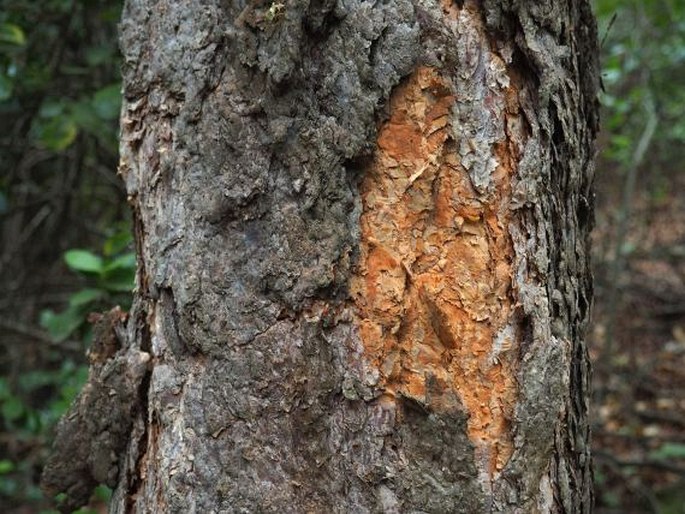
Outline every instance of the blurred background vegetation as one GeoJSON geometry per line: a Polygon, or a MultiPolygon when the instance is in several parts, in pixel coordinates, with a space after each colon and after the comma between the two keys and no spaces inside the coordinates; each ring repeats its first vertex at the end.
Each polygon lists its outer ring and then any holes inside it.
{"type": "MultiPolygon", "coordinates": [[[[130,229],[123,185],[116,175],[118,120],[120,105],[120,59],[115,36],[122,2],[107,0],[0,0],[0,228],[0,410],[0,512],[42,513],[48,506],[37,485],[55,424],[86,378],[85,351],[90,339],[88,313],[130,303],[135,261],[130,245],[130,229]]],[[[107,490],[99,490],[100,504],[106,499],[107,490]]]]}
{"type": "Polygon", "coordinates": [[[596,293],[592,328],[589,339],[594,366],[593,438],[594,442],[597,513],[685,514],[685,3],[681,0],[595,0],[602,40],[603,90],[601,97],[603,108],[596,177],[596,226],[593,234],[596,293]]]}
{"type": "MultiPolygon", "coordinates": [[[[0,0],[0,283],[0,437],[0,511],[18,513],[51,512],[37,485],[55,423],[86,379],[85,352],[91,338],[87,314],[117,305],[128,308],[135,266],[124,189],[116,174],[120,84],[116,29],[121,7],[120,0],[0,0]]],[[[594,236],[596,297],[593,327],[588,337],[595,366],[593,420],[596,478],[597,513],[685,514],[685,197],[685,3],[681,0],[595,0],[603,53],[603,123],[597,167],[597,221],[594,236]]],[[[88,511],[103,511],[108,490],[100,489],[88,511]]]]}

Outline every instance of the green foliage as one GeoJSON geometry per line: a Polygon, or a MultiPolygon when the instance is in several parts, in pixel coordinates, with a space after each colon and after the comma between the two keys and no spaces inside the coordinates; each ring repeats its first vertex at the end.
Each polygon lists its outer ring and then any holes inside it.
{"type": "Polygon", "coordinates": [[[4,21],[0,21],[0,102],[8,100],[12,97],[15,79],[17,74],[17,68],[15,60],[20,51],[26,44],[26,37],[22,28],[15,24],[4,21]]]}
{"type": "Polygon", "coordinates": [[[103,271],[104,267],[103,259],[99,256],[95,255],[87,250],[74,249],[67,251],[64,255],[64,259],[67,265],[74,271],[78,271],[86,273],[90,272],[91,273],[99,274],[103,271]]]}
{"type": "Polygon", "coordinates": [[[75,140],[80,130],[98,138],[101,144],[109,146],[111,151],[115,151],[116,134],[113,130],[112,124],[106,122],[117,119],[121,104],[121,87],[119,83],[114,83],[101,88],[89,97],[84,97],[77,100],[47,98],[42,103],[37,116],[33,119],[32,134],[37,144],[45,148],[55,151],[61,151],[69,147],[75,140]]]}
{"type": "Polygon", "coordinates": [[[658,131],[654,138],[654,145],[660,149],[653,154],[666,164],[674,155],[673,148],[678,148],[685,140],[685,119],[682,114],[685,103],[685,90],[681,86],[685,78],[685,3],[678,1],[601,0],[595,2],[602,37],[606,36],[603,49],[603,79],[604,91],[601,98],[604,108],[603,127],[610,140],[603,157],[624,167],[629,166],[634,149],[646,122],[646,111],[653,111],[659,122],[658,131]]]}
{"type": "MultiPolygon", "coordinates": [[[[10,387],[9,381],[5,377],[0,378],[0,411],[5,427],[13,429],[25,437],[30,436],[40,435],[45,428],[53,426],[59,418],[66,410],[87,377],[87,368],[76,364],[70,360],[65,360],[57,370],[38,370],[25,374],[18,378],[14,387],[10,387]],[[44,390],[58,386],[57,394],[50,398],[45,402],[35,400],[44,390]]],[[[4,465],[5,473],[13,470],[4,465]]]]}
{"type": "Polygon", "coordinates": [[[0,44],[19,46],[23,46],[26,42],[26,38],[24,33],[22,29],[18,26],[11,23],[2,23],[0,26],[0,44]]]}
{"type": "Polygon", "coordinates": [[[0,13],[0,112],[11,116],[32,113],[30,137],[35,145],[56,152],[62,152],[73,144],[80,132],[93,136],[112,153],[116,153],[116,123],[110,123],[118,117],[121,100],[120,83],[99,81],[91,86],[93,74],[102,75],[98,68],[116,69],[118,57],[113,38],[114,21],[119,18],[120,2],[63,0],[47,2],[36,0],[7,2],[9,8],[0,13]],[[92,35],[98,24],[108,26],[112,37],[105,39],[92,35]],[[87,41],[90,46],[80,47],[74,59],[65,59],[75,43],[79,45],[87,41]]]}
{"type": "MultiPolygon", "coordinates": [[[[6,304],[12,306],[0,314],[12,320],[21,310],[17,305],[36,305],[36,311],[26,310],[32,321],[38,317],[54,343],[25,337],[0,338],[0,445],[0,510],[40,512],[48,505],[36,484],[57,421],[79,391],[87,375],[84,352],[90,337],[87,313],[108,309],[117,304],[128,308],[136,260],[130,250],[130,234],[127,228],[123,186],[116,177],[118,118],[121,103],[120,62],[116,41],[116,31],[122,0],[3,0],[0,10],[0,120],[0,215],[9,227],[18,227],[18,232],[7,231],[0,248],[13,248],[12,260],[4,262],[0,282],[4,287],[6,304]],[[15,298],[6,284],[16,277],[29,277],[15,286],[15,298]],[[38,283],[39,296],[27,297],[36,287],[32,279],[38,283]],[[100,248],[99,253],[84,249],[100,248]],[[59,260],[64,266],[52,264],[59,260]]],[[[107,501],[108,491],[100,491],[99,501],[107,501]]],[[[31,322],[18,314],[22,326],[31,322]]]]}
{"type": "MultiPolygon", "coordinates": [[[[52,428],[66,411],[71,402],[86,380],[88,370],[85,366],[75,364],[73,360],[64,360],[58,368],[53,370],[45,369],[33,371],[19,377],[13,381],[5,377],[0,377],[0,419],[4,432],[11,432],[17,440],[17,444],[27,447],[35,440],[45,438],[46,432],[52,428]],[[54,389],[54,394],[45,394],[54,389]]],[[[26,501],[39,501],[42,497],[40,490],[29,478],[35,473],[34,464],[30,459],[15,461],[3,458],[0,462],[0,503],[5,498],[24,497],[26,501]]]]}
{"type": "Polygon", "coordinates": [[[104,242],[102,256],[83,249],[71,249],[64,254],[64,261],[72,271],[79,274],[88,285],[72,294],[65,310],[59,313],[46,309],[41,314],[40,324],[46,329],[54,340],[58,342],[63,341],[80,329],[85,328],[88,312],[102,310],[117,303],[126,309],[130,304],[130,293],[133,289],[136,264],[135,254],[128,250],[131,240],[131,233],[126,230],[118,230],[104,242]]]}

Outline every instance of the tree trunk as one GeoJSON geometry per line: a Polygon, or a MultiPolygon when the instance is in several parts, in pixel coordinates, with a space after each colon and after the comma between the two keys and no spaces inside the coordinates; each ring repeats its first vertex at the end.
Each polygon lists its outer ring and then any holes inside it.
{"type": "Polygon", "coordinates": [[[120,168],[134,213],[139,260],[136,297],[120,350],[91,374],[92,381],[111,361],[137,369],[120,393],[113,385],[109,394],[120,399],[115,420],[81,424],[91,442],[113,425],[126,427],[126,437],[116,436],[107,470],[88,461],[79,470],[92,484],[105,479],[116,485],[110,512],[236,513],[240,512],[383,513],[590,512],[592,504],[588,411],[589,366],[584,336],[591,299],[588,235],[592,219],[593,140],[597,127],[598,52],[594,19],[587,1],[332,1],[127,0],[120,34],[125,61],[120,168]]]}

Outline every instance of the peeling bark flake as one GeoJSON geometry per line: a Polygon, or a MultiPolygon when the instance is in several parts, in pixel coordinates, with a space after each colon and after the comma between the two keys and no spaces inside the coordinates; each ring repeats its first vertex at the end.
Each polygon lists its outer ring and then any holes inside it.
{"type": "Polygon", "coordinates": [[[393,93],[390,102],[390,119],[380,128],[377,153],[362,182],[361,255],[356,275],[351,280],[351,290],[358,316],[358,325],[368,360],[380,370],[382,386],[390,396],[408,397],[438,412],[461,407],[469,414],[468,430],[481,471],[490,481],[504,466],[513,452],[510,424],[517,392],[515,351],[521,338],[512,291],[513,246],[506,228],[510,221],[510,182],[517,162],[515,144],[504,140],[493,146],[492,153],[499,163],[492,177],[494,187],[491,193],[478,193],[461,162],[454,137],[453,114],[458,100],[451,82],[440,70],[422,66],[393,93]],[[464,406],[449,405],[455,391],[464,406]]]}

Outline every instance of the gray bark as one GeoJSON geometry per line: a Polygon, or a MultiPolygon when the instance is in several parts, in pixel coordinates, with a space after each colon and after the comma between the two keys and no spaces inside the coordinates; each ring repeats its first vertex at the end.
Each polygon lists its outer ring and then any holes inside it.
{"type": "MultiPolygon", "coordinates": [[[[117,482],[110,512],[432,512],[590,512],[592,501],[588,414],[589,366],[584,336],[591,299],[588,235],[592,219],[593,140],[597,127],[598,52],[594,19],[586,0],[464,2],[327,0],[275,2],[127,0],[120,30],[125,64],[120,168],[134,213],[139,262],[136,296],[121,347],[110,360],[148,364],[146,374],[113,395],[137,395],[137,408],[125,402],[130,439],[115,443],[117,482]],[[411,240],[397,223],[424,231],[411,240]],[[415,170],[398,159],[423,165],[415,170]]],[[[100,481],[103,472],[87,461],[79,469],[88,484],[100,481]]],[[[84,501],[84,487],[65,483],[72,505],[84,501]]],[[[87,437],[94,441],[108,424],[96,423],[87,437]]]]}

